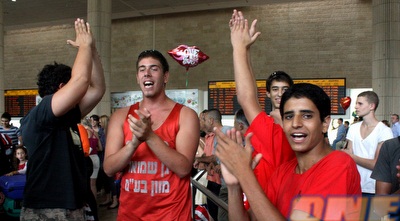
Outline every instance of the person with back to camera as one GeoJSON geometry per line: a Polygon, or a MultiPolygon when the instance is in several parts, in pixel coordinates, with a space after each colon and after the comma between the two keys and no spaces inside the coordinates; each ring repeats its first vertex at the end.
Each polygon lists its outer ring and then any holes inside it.
{"type": "Polygon", "coordinates": [[[121,182],[120,204],[119,206],[117,220],[191,220],[191,200],[190,177],[195,154],[199,141],[199,122],[196,112],[189,108],[175,102],[167,97],[165,89],[170,75],[167,60],[158,50],[146,50],[139,54],[136,64],[136,78],[144,98],[139,102],[129,107],[119,109],[113,113],[110,119],[107,135],[107,145],[104,164],[104,170],[107,175],[111,176],[118,172],[123,171],[121,182]]]}
{"type": "Polygon", "coordinates": [[[357,164],[357,167],[361,177],[361,186],[363,194],[367,196],[375,194],[375,187],[376,183],[375,180],[370,177],[378,157],[383,142],[394,137],[390,128],[376,118],[375,113],[379,103],[379,97],[374,91],[364,91],[357,96],[355,109],[357,116],[362,117],[363,121],[351,125],[346,137],[348,141],[347,148],[342,150],[351,156],[357,164]]]}
{"type": "Polygon", "coordinates": [[[105,82],[101,63],[89,25],[82,19],[76,19],[75,24],[76,41],[68,40],[67,43],[79,49],[78,50],[72,70],[68,66],[57,63],[45,65],[38,75],[39,96],[43,99],[37,106],[30,110],[21,123],[22,136],[28,152],[29,165],[26,172],[27,177],[20,220],[52,220],[56,219],[63,220],[85,220],[84,208],[87,200],[88,189],[85,159],[78,131],[78,124],[83,116],[87,115],[98,103],[105,92],[105,82]]]}

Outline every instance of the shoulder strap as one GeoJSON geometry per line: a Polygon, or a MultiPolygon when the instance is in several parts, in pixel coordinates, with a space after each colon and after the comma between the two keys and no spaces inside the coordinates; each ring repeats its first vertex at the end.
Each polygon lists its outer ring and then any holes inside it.
{"type": "Polygon", "coordinates": [[[127,119],[129,114],[130,114],[134,116],[137,116],[135,112],[133,111],[139,109],[139,102],[136,103],[130,106],[129,110],[126,117],[127,119]]]}

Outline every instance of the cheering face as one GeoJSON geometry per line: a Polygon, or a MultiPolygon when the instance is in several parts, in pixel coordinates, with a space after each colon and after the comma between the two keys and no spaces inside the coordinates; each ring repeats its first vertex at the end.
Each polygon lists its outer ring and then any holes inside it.
{"type": "Polygon", "coordinates": [[[280,107],[281,98],[284,92],[289,88],[289,84],[287,82],[281,81],[275,81],[277,80],[273,81],[271,85],[270,92],[267,92],[267,96],[271,99],[272,104],[274,108],[275,109],[279,109],[280,107]]]}
{"type": "Polygon", "coordinates": [[[289,142],[292,148],[296,152],[303,153],[311,151],[318,146],[322,147],[324,143],[324,139],[323,132],[327,130],[329,123],[330,119],[326,118],[324,122],[321,122],[320,117],[319,111],[313,102],[307,98],[296,98],[292,97],[285,103],[284,107],[283,126],[284,131],[289,142]]]}
{"type": "Polygon", "coordinates": [[[163,73],[162,65],[158,60],[151,57],[148,57],[141,59],[138,65],[137,76],[137,81],[143,93],[143,96],[147,97],[151,97],[156,95],[162,92],[165,88],[165,84],[167,83],[169,74],[169,72],[163,73]]]}

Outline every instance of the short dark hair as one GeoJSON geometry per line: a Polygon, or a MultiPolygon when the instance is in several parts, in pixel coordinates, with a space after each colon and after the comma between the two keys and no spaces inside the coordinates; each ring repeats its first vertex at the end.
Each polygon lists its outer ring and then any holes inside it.
{"type": "Polygon", "coordinates": [[[325,118],[331,114],[331,102],[329,97],[323,90],[323,89],[318,86],[312,84],[306,83],[299,83],[295,84],[291,87],[282,95],[280,113],[283,120],[284,114],[284,105],[289,99],[293,97],[298,99],[301,98],[306,98],[312,101],[319,111],[321,122],[323,122],[325,118]]]}
{"type": "Polygon", "coordinates": [[[144,58],[151,57],[158,60],[161,64],[162,65],[163,73],[165,73],[169,71],[169,65],[165,57],[159,51],[155,50],[151,49],[153,50],[146,50],[140,53],[137,60],[136,65],[136,67],[137,71],[139,67],[138,66],[140,61],[144,58]]]}
{"type": "Polygon", "coordinates": [[[94,114],[95,115],[92,115],[89,117],[96,121],[100,121],[98,120],[100,119],[98,115],[94,114]]]}
{"type": "Polygon", "coordinates": [[[238,109],[235,113],[236,121],[239,122],[243,123],[244,125],[248,127],[249,125],[249,124],[244,113],[243,109],[241,108],[242,109],[238,109]]]}
{"type": "Polygon", "coordinates": [[[379,102],[379,98],[377,94],[375,92],[371,91],[363,91],[365,92],[361,92],[357,97],[365,97],[367,99],[368,103],[372,103],[376,105],[375,106],[374,110],[376,110],[378,108],[379,102]]]}
{"type": "Polygon", "coordinates": [[[206,112],[207,116],[211,116],[208,118],[212,118],[217,122],[221,123],[222,117],[221,112],[217,109],[210,109],[206,112]]]}
{"type": "Polygon", "coordinates": [[[282,71],[275,71],[268,77],[267,82],[267,91],[270,92],[271,86],[273,81],[284,82],[288,83],[290,88],[293,84],[294,84],[292,79],[286,72],[282,71]]]}
{"type": "Polygon", "coordinates": [[[1,116],[1,118],[4,118],[9,120],[10,121],[11,120],[11,116],[10,113],[6,112],[4,112],[1,116]]]}
{"type": "Polygon", "coordinates": [[[43,96],[54,94],[59,89],[59,85],[62,83],[66,84],[70,79],[71,77],[71,73],[72,69],[68,66],[63,64],[59,64],[55,61],[54,64],[49,64],[44,66],[42,70],[39,73],[37,77],[38,79],[37,83],[38,87],[38,90],[40,97],[45,97],[43,96]]]}

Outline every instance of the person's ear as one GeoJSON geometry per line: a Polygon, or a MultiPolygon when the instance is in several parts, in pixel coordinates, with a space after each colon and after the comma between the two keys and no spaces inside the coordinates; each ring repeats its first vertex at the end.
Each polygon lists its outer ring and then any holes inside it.
{"type": "Polygon", "coordinates": [[[270,92],[267,91],[266,94],[268,98],[271,98],[271,96],[270,92]]]}
{"type": "Polygon", "coordinates": [[[370,107],[370,111],[375,111],[375,109],[376,105],[374,103],[370,103],[369,105],[370,107]]]}
{"type": "Polygon", "coordinates": [[[164,73],[164,84],[167,84],[169,77],[169,72],[168,71],[164,73]]]}
{"type": "Polygon", "coordinates": [[[325,133],[327,132],[331,121],[331,116],[329,115],[324,118],[322,132],[325,133]]]}

